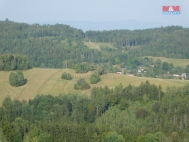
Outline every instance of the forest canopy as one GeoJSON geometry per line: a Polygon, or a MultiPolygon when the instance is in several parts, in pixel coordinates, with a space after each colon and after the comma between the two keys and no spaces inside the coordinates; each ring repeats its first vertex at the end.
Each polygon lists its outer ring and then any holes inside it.
{"type": "Polygon", "coordinates": [[[30,99],[27,103],[26,101],[13,100],[9,97],[5,98],[0,109],[0,140],[3,141],[20,142],[29,140],[34,141],[56,142],[67,141],[87,142],[88,141],[108,141],[112,140],[126,142],[144,141],[155,142],[161,141],[166,142],[179,142],[188,141],[188,119],[189,115],[188,100],[189,99],[188,92],[188,85],[183,87],[168,87],[167,91],[163,92],[160,86],[155,86],[147,81],[137,86],[127,85],[129,86],[124,87],[120,84],[113,89],[106,87],[108,86],[92,88],[90,97],[84,95],[72,94],[55,96],[47,95],[37,95],[34,99],[30,99]]]}
{"type": "Polygon", "coordinates": [[[88,31],[84,32],[81,30],[73,28],[67,25],[60,24],[50,25],[46,25],[19,23],[8,21],[0,21],[0,54],[5,54],[9,53],[13,54],[28,55],[31,65],[31,67],[54,68],[71,68],[71,64],[72,65],[84,62],[96,64],[103,63],[108,63],[112,65],[128,62],[126,63],[131,64],[133,60],[139,57],[148,56],[159,56],[171,58],[189,58],[189,29],[178,26],[171,26],[158,28],[139,30],[123,30],[101,31],[88,31]],[[111,48],[105,46],[99,48],[102,50],[91,49],[84,45],[83,41],[96,42],[103,42],[111,44],[111,48]]]}
{"type": "Polygon", "coordinates": [[[25,70],[30,68],[30,63],[28,58],[29,57],[25,55],[9,54],[2,54],[4,55],[0,55],[0,71],[4,71],[2,70],[6,71],[21,70],[25,70]]]}

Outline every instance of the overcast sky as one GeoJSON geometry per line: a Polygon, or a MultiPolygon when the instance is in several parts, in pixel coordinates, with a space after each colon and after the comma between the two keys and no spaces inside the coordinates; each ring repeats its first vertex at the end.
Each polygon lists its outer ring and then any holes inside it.
{"type": "Polygon", "coordinates": [[[4,20],[7,18],[12,21],[20,22],[33,23],[48,21],[50,22],[55,21],[93,21],[97,22],[104,21],[120,21],[134,19],[132,20],[137,20],[143,22],[162,22],[167,23],[171,25],[181,25],[189,28],[189,0],[0,0],[0,20],[4,20]],[[175,5],[181,6],[181,15],[162,15],[162,5],[171,6],[175,5]]]}

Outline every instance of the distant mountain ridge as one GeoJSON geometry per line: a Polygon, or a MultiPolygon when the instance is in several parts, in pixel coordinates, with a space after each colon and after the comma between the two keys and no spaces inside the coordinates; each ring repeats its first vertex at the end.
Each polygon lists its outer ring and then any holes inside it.
{"type": "Polygon", "coordinates": [[[126,20],[122,21],[104,21],[100,22],[88,21],[55,21],[49,22],[51,21],[41,22],[38,23],[42,24],[57,24],[55,23],[70,25],[70,26],[78,29],[82,29],[84,31],[88,31],[90,30],[95,31],[112,30],[128,29],[129,30],[142,29],[155,28],[163,26],[168,26],[170,25],[165,23],[159,22],[142,22],[135,20],[126,20]]]}

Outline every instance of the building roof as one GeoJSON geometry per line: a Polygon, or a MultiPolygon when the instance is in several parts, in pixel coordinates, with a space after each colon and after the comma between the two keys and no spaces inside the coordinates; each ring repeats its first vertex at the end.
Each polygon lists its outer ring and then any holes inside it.
{"type": "Polygon", "coordinates": [[[183,73],[180,75],[185,76],[186,76],[186,73],[183,73]]]}

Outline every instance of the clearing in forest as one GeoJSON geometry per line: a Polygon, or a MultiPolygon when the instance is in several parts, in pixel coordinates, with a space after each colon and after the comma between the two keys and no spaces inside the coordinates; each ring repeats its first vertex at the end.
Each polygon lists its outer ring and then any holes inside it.
{"type": "Polygon", "coordinates": [[[121,82],[124,87],[130,84],[138,86],[141,82],[145,82],[147,80],[152,84],[158,85],[160,84],[161,85],[163,90],[165,91],[167,86],[183,86],[189,83],[189,81],[185,80],[163,79],[150,78],[121,75],[110,73],[101,76],[102,80],[102,81],[96,84],[90,84],[91,88],[87,90],[74,90],[74,85],[80,77],[81,78],[85,78],[89,83],[90,74],[91,76],[92,72],[90,72],[82,74],[76,74],[74,70],[70,69],[50,69],[34,68],[29,70],[23,71],[24,75],[24,77],[29,81],[24,86],[18,87],[14,87],[10,86],[9,81],[9,76],[10,72],[0,71],[0,104],[1,106],[3,100],[7,95],[11,96],[12,99],[26,100],[34,98],[37,94],[50,94],[54,96],[61,94],[64,94],[73,93],[90,95],[90,92],[93,87],[103,87],[107,85],[108,87],[112,88],[120,84],[121,82]],[[74,76],[73,80],[65,80],[61,79],[61,75],[64,71],[65,72],[72,74],[74,76]]]}

